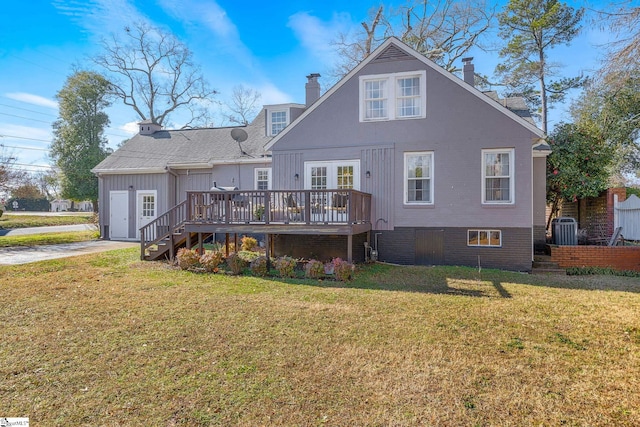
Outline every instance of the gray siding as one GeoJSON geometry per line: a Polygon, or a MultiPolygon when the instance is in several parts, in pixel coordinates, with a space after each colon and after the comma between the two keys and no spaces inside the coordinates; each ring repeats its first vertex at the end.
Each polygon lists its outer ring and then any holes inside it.
{"type": "Polygon", "coordinates": [[[167,195],[174,190],[174,179],[172,175],[166,173],[164,174],[141,174],[119,175],[102,175],[100,178],[100,213],[101,235],[104,238],[109,238],[108,230],[110,215],[110,204],[109,197],[111,191],[128,191],[129,195],[129,210],[128,214],[129,220],[129,233],[128,237],[131,239],[136,239],[136,221],[137,217],[136,206],[137,201],[136,198],[137,191],[152,190],[157,190],[157,213],[165,212],[170,207],[167,195]]]}
{"type": "MultiPolygon", "coordinates": [[[[383,218],[390,222],[388,226],[381,221],[373,227],[379,229],[390,229],[394,227],[526,227],[532,229],[532,170],[531,147],[535,134],[440,74],[427,68],[426,83],[427,110],[425,119],[398,120],[367,123],[359,123],[359,84],[357,75],[347,81],[277,142],[272,149],[274,158],[274,170],[283,166],[278,172],[278,188],[299,188],[304,182],[302,160],[361,159],[362,189],[373,194],[376,219],[383,218]],[[515,148],[515,204],[507,206],[489,206],[481,204],[482,148],[515,148]],[[404,153],[408,151],[432,151],[434,155],[434,204],[430,206],[404,206],[404,153]],[[374,156],[373,151],[380,152],[388,147],[394,147],[393,152],[387,151],[384,156],[374,156]],[[363,175],[370,169],[374,180],[369,184],[363,175]],[[374,175],[374,170],[383,170],[387,176],[374,175]],[[300,175],[299,181],[292,180],[296,172],[300,175]]],[[[420,61],[413,59],[370,63],[360,71],[360,75],[420,70],[426,67],[420,61]]]]}
{"type": "Polygon", "coordinates": [[[256,168],[272,167],[270,162],[256,163],[215,165],[212,169],[173,169],[173,173],[143,174],[130,174],[126,175],[108,174],[100,175],[99,180],[100,199],[99,203],[100,211],[101,237],[109,238],[109,222],[110,212],[109,197],[111,191],[129,191],[129,229],[128,238],[135,239],[137,232],[136,192],[144,190],[157,190],[157,215],[161,215],[186,198],[186,191],[207,191],[212,187],[214,182],[219,186],[237,187],[241,189],[254,189],[256,168]]]}

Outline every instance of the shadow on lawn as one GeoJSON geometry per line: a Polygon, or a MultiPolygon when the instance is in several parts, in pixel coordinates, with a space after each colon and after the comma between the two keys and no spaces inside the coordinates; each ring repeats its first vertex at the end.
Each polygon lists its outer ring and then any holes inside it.
{"type": "Polygon", "coordinates": [[[331,280],[304,280],[305,285],[329,288],[349,288],[405,292],[427,293],[490,298],[512,298],[511,294],[505,289],[500,279],[479,274],[476,270],[462,267],[423,267],[407,266],[400,267],[381,265],[368,265],[358,271],[354,280],[350,282],[343,282],[331,280]]]}

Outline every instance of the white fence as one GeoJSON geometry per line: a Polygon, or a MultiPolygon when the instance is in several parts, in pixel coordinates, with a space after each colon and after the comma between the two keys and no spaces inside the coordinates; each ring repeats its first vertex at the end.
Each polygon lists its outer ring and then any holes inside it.
{"type": "Polygon", "coordinates": [[[615,227],[622,227],[621,233],[626,240],[640,240],[640,198],[632,194],[625,202],[617,202],[617,196],[614,197],[614,223],[615,227]]]}

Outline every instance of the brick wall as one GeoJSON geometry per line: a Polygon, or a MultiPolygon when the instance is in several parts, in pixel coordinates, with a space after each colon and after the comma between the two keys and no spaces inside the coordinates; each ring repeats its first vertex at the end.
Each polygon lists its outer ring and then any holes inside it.
{"type": "MultiPolygon", "coordinates": [[[[493,268],[516,271],[530,271],[532,264],[532,228],[495,228],[502,230],[502,247],[471,247],[467,245],[467,228],[444,227],[433,230],[444,230],[443,258],[442,265],[460,265],[477,267],[479,262],[483,268],[493,268]]],[[[392,231],[384,231],[378,236],[379,252],[379,260],[399,264],[416,264],[416,228],[397,227],[392,231]]],[[[372,232],[372,238],[376,232],[372,232]]],[[[430,228],[421,228],[425,230],[430,228]]]]}
{"type": "MultiPolygon", "coordinates": [[[[569,217],[573,218],[577,220],[579,229],[585,230],[587,239],[604,240],[608,240],[614,232],[614,195],[618,195],[618,202],[626,200],[626,188],[611,188],[602,192],[598,197],[592,198],[582,199],[575,202],[565,202],[561,204],[559,208],[558,216],[569,217]]],[[[547,210],[547,217],[550,212],[550,208],[548,205],[547,210]]]]}
{"type": "Polygon", "coordinates": [[[623,270],[640,271],[640,247],[625,246],[621,247],[593,246],[562,246],[550,245],[552,261],[557,263],[561,268],[578,267],[595,267],[612,268],[618,270],[623,270]]]}

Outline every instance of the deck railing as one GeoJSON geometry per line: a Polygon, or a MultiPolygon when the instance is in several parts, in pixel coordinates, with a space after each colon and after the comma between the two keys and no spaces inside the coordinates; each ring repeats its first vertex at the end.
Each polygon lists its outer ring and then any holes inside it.
{"type": "Polygon", "coordinates": [[[141,259],[144,259],[145,251],[151,246],[156,244],[169,236],[172,236],[175,230],[183,225],[187,218],[187,202],[183,201],[141,228],[140,229],[141,255],[141,259]]]}
{"type": "Polygon", "coordinates": [[[333,189],[329,190],[311,190],[217,191],[187,191],[187,222],[197,222],[231,224],[347,224],[370,223],[371,195],[353,189],[333,189]]]}

